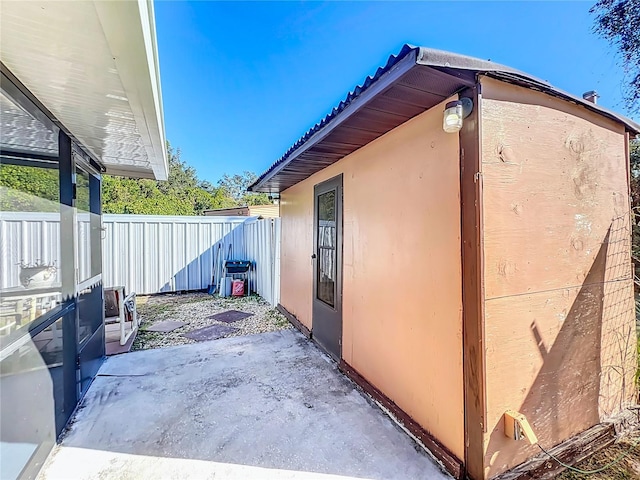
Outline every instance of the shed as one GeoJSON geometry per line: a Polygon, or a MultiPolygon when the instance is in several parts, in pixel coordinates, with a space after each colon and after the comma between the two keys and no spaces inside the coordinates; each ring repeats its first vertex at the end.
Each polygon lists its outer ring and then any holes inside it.
{"type": "Polygon", "coordinates": [[[638,123],[517,70],[491,62],[427,48],[405,46],[296,143],[249,188],[254,192],[280,193],[282,225],[280,310],[322,347],[354,379],[401,420],[458,478],[491,479],[539,453],[538,447],[505,436],[505,412],[512,410],[525,415],[542,447],[553,447],[622,411],[636,400],[634,376],[637,367],[632,268],[630,253],[629,139],[640,132],[638,123]],[[443,131],[443,113],[448,103],[465,98],[473,107],[457,134],[443,131]]]}

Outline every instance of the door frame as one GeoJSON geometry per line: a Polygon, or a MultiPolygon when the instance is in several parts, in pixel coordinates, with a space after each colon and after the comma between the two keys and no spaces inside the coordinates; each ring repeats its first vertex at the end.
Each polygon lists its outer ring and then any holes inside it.
{"type": "Polygon", "coordinates": [[[343,173],[315,185],[314,186],[313,236],[313,252],[312,257],[313,269],[312,326],[312,335],[320,346],[334,359],[339,362],[342,356],[343,311],[342,306],[343,293],[342,289],[343,279],[343,173]],[[317,293],[319,259],[318,255],[318,224],[319,220],[318,209],[318,196],[332,190],[336,190],[336,270],[334,308],[317,298],[317,293]],[[338,351],[333,351],[321,342],[315,334],[317,322],[322,314],[332,315],[339,321],[338,342],[338,351]]]}

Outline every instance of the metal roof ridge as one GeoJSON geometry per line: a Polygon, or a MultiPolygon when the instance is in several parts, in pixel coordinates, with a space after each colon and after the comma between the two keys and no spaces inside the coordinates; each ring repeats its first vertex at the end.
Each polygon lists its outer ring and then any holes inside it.
{"type": "Polygon", "coordinates": [[[494,62],[464,55],[420,46],[416,62],[421,65],[435,67],[470,70],[480,73],[494,74],[499,79],[505,81],[513,80],[523,83],[527,88],[536,87],[542,89],[544,93],[552,94],[578,104],[626,125],[629,130],[634,130],[636,134],[640,134],[640,125],[629,118],[612,110],[579,97],[556,87],[548,81],[540,79],[525,72],[494,62]]]}
{"type": "Polygon", "coordinates": [[[497,78],[505,81],[514,80],[524,83],[528,88],[537,87],[548,93],[574,102],[589,109],[605,115],[613,120],[623,123],[631,130],[640,133],[640,125],[627,117],[607,108],[579,97],[554,86],[553,84],[522,71],[491,61],[431,48],[419,47],[416,63],[430,67],[452,68],[462,70],[471,70],[481,73],[491,73],[496,74],[497,78]]]}

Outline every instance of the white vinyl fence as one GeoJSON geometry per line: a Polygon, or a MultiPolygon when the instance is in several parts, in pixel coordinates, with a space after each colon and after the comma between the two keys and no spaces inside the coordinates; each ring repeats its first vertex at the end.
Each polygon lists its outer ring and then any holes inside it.
{"type": "MultiPolygon", "coordinates": [[[[275,306],[279,300],[280,219],[259,220],[251,217],[230,217],[126,215],[104,215],[102,236],[103,262],[103,283],[106,287],[125,286],[128,292],[146,294],[207,289],[211,283],[216,252],[225,259],[250,260],[255,264],[250,276],[250,288],[275,306]]],[[[0,217],[0,289],[19,286],[20,263],[53,263],[60,267],[59,224],[59,215],[54,213],[3,213],[0,217]]],[[[84,221],[80,217],[79,266],[89,265],[88,253],[82,247],[88,239],[84,221]]]]}

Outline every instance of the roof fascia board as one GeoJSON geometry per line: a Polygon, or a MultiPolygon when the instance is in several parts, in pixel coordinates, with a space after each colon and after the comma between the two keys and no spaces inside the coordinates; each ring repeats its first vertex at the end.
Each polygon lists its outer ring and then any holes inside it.
{"type": "MultiPolygon", "coordinates": [[[[162,106],[159,99],[159,88],[153,44],[153,34],[150,30],[150,12],[145,0],[140,0],[133,2],[94,2],[96,11],[120,78],[128,98],[130,107],[136,119],[136,124],[141,133],[141,138],[157,180],[166,180],[168,173],[168,163],[165,145],[161,136],[164,136],[164,127],[162,123],[162,106]],[[157,159],[162,159],[163,166],[158,164],[157,159]],[[122,13],[124,8],[128,9],[126,15],[122,13]]],[[[110,164],[109,172],[115,172],[110,164]]]]}
{"type": "Polygon", "coordinates": [[[618,122],[625,124],[628,130],[636,134],[640,133],[640,125],[626,117],[603,107],[585,100],[555,87],[548,82],[513,68],[493,62],[457,54],[423,47],[419,47],[416,63],[421,65],[462,70],[476,71],[480,75],[485,75],[509,83],[513,83],[528,88],[541,91],[547,94],[575,103],[618,122]]]}
{"type": "Polygon", "coordinates": [[[126,168],[126,166],[120,166],[110,165],[107,174],[114,176],[119,176],[129,178],[159,180],[154,176],[154,172],[152,170],[140,169],[136,169],[126,168]]]}
{"type": "Polygon", "coordinates": [[[250,191],[257,192],[266,183],[307,150],[311,148],[332,132],[337,127],[366,105],[371,100],[397,80],[408,71],[416,65],[416,57],[417,51],[414,50],[409,53],[373,84],[369,88],[356,98],[338,115],[328,124],[317,132],[303,144],[283,162],[278,165],[258,183],[250,187],[250,191]]]}
{"type": "Polygon", "coordinates": [[[155,140],[154,146],[159,146],[161,152],[155,152],[161,154],[164,164],[164,168],[153,161],[152,166],[157,179],[163,179],[165,171],[168,175],[168,159],[166,149],[166,138],[161,90],[161,80],[159,68],[159,60],[156,35],[154,6],[152,0],[138,0],[139,5],[142,17],[149,21],[142,24],[147,56],[151,78],[152,89],[155,111],[160,113],[156,115],[157,125],[157,129],[151,129],[155,140]]]}
{"type": "Polygon", "coordinates": [[[466,70],[474,72],[501,72],[508,73],[514,76],[528,79],[530,84],[538,84],[553,88],[551,84],[541,79],[531,76],[526,73],[507,66],[490,61],[449,52],[421,47],[419,47],[416,63],[421,65],[433,67],[449,68],[457,70],[466,70]]]}

